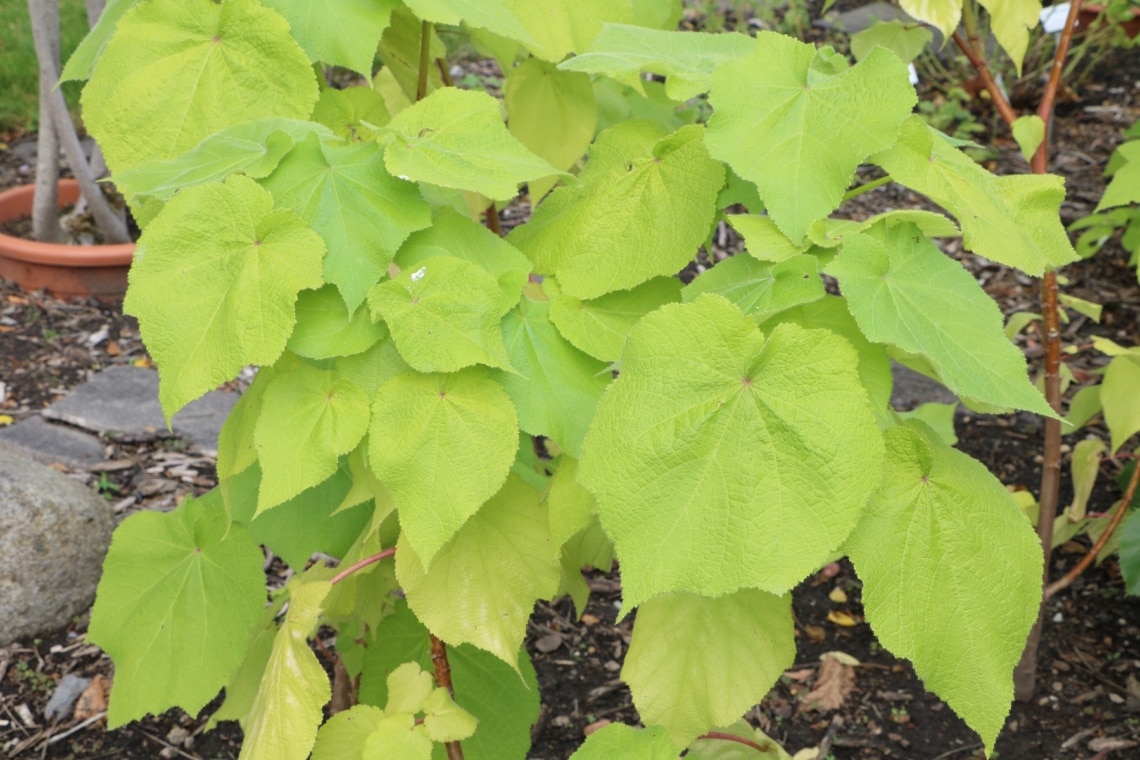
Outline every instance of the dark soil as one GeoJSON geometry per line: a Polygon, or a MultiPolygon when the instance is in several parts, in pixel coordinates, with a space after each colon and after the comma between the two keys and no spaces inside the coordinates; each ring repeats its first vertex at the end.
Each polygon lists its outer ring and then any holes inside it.
{"type": "MultiPolygon", "coordinates": [[[[909,664],[885,653],[862,618],[859,581],[847,563],[841,563],[804,581],[794,594],[798,660],[747,718],[792,751],[823,746],[837,760],[895,757],[922,760],[981,758],[981,742],[942,701],[925,691],[909,664]],[[817,683],[821,654],[835,650],[857,658],[856,687],[839,709],[822,713],[810,709],[802,699],[817,683]]],[[[1140,599],[1126,597],[1115,558],[1092,570],[1047,605],[1035,701],[1014,705],[997,745],[997,755],[1016,760],[1115,760],[1140,756],[1140,599]]],[[[87,724],[68,716],[53,725],[43,722],[42,710],[59,680],[66,674],[114,676],[109,658],[85,640],[85,615],[64,630],[0,650],[0,756],[15,758],[237,758],[241,732],[232,722],[204,734],[204,718],[174,710],[109,733],[99,719],[87,724]]],[[[592,600],[580,619],[567,599],[537,604],[526,643],[539,673],[543,708],[533,732],[532,760],[564,760],[580,745],[589,727],[604,721],[636,723],[639,718],[619,677],[635,615],[616,623],[621,594],[617,573],[591,575],[592,600]]],[[[135,323],[115,308],[95,303],[69,303],[0,283],[0,411],[18,420],[51,402],[109,363],[147,362],[135,323]]],[[[1067,224],[1092,210],[1103,186],[1102,167],[1126,126],[1140,116],[1140,101],[1131,83],[1140,79],[1135,57],[1128,66],[1085,86],[1081,101],[1063,105],[1054,129],[1054,170],[1067,176],[1068,198],[1061,210],[1067,224]]],[[[213,461],[182,450],[176,440],[133,444],[107,440],[103,467],[72,475],[98,488],[100,471],[106,473],[103,489],[121,517],[141,509],[169,509],[187,494],[201,493],[214,485],[213,461]]],[[[1105,360],[1090,347],[1091,335],[1104,335],[1125,344],[1140,344],[1140,287],[1119,246],[1111,242],[1098,256],[1065,269],[1068,293],[1106,304],[1100,325],[1079,316],[1070,323],[1065,338],[1079,349],[1068,360],[1079,383],[1092,380],[1105,360]]],[[[957,419],[958,446],[987,465],[1008,487],[1036,491],[1040,478],[1040,424],[1030,415],[995,417],[961,414],[957,419]]],[[[1037,309],[1034,281],[960,250],[953,241],[946,249],[975,273],[1006,313],[1037,309]]],[[[926,205],[923,199],[901,188],[886,187],[861,196],[853,214],[867,216],[889,208],[926,205]]],[[[1107,460],[1089,509],[1102,512],[1121,496],[1115,482],[1120,463],[1107,460]]],[[[26,155],[0,150],[0,188],[30,180],[26,155]]],[[[692,268],[692,273],[740,249],[730,228],[724,227],[692,268]]],[[[1024,172],[1027,167],[1007,135],[994,138],[1001,151],[990,167],[1002,173],[1024,172]]],[[[1083,537],[1064,545],[1055,553],[1051,575],[1058,578],[1089,549],[1083,537]]],[[[1040,359],[1040,344],[1031,330],[1019,339],[1032,365],[1040,359]]],[[[511,207],[503,212],[507,227],[525,219],[526,209],[511,207]]],[[[1087,435],[1105,435],[1095,425],[1065,439],[1066,450],[1087,435]]],[[[1067,504],[1072,491],[1065,462],[1060,504],[1067,504]]]]}

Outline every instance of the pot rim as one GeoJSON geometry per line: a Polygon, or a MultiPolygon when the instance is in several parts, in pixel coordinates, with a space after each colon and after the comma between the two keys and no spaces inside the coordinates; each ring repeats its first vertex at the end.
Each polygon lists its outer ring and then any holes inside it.
{"type": "MultiPolygon", "coordinates": [[[[135,243],[104,245],[73,245],[33,241],[0,233],[0,255],[13,260],[34,264],[65,267],[86,268],[130,265],[135,248],[135,243]]],[[[9,221],[31,214],[35,187],[28,183],[0,192],[0,221],[9,221]]],[[[60,206],[76,202],[80,196],[79,184],[73,179],[63,179],[58,182],[60,206]]]]}

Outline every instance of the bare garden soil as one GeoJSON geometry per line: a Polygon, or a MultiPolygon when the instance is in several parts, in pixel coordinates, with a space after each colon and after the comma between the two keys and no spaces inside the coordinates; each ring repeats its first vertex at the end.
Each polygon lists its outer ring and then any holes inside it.
{"type": "MultiPolygon", "coordinates": [[[[816,746],[837,760],[888,758],[927,760],[981,758],[981,742],[943,702],[925,691],[910,665],[883,651],[862,616],[859,579],[844,561],[804,581],[794,594],[798,660],[747,718],[792,752],[816,746]],[[824,668],[820,658],[826,652],[843,652],[860,662],[853,668],[824,668]],[[812,709],[821,692],[837,698],[835,709],[812,709]]],[[[1117,562],[1110,558],[1048,603],[1034,701],[1013,706],[994,755],[1013,760],[1113,760],[1140,757],[1140,599],[1126,597],[1117,562]]],[[[211,708],[194,717],[175,710],[108,733],[102,720],[67,715],[53,724],[44,720],[43,709],[63,675],[114,678],[111,661],[85,639],[86,615],[65,628],[0,650],[0,757],[72,759],[237,758],[241,731],[231,722],[208,734],[202,730],[211,708]]],[[[620,585],[617,571],[591,573],[592,600],[580,617],[566,598],[536,605],[527,642],[539,675],[543,708],[533,731],[532,760],[563,760],[581,743],[588,728],[602,721],[638,722],[629,692],[618,678],[635,616],[618,623],[620,585]]],[[[0,281],[0,413],[16,421],[51,403],[94,372],[113,364],[148,362],[134,321],[116,308],[91,302],[65,302],[0,281]]],[[[1103,187],[1102,167],[1126,127],[1140,116],[1140,58],[1133,53],[1084,88],[1078,101],[1063,105],[1053,131],[1054,170],[1067,177],[1068,197],[1061,211],[1066,224],[1092,211],[1103,187]]],[[[170,509],[187,495],[202,493],[216,483],[212,460],[185,449],[176,441],[133,443],[106,440],[103,464],[71,475],[101,489],[121,518],[140,509],[170,509]]],[[[1095,258],[1066,268],[1069,294],[1106,304],[1100,324],[1078,316],[1068,326],[1065,338],[1079,349],[1068,359],[1078,379],[1088,379],[1105,361],[1091,347],[1090,336],[1100,334],[1126,344],[1140,343],[1140,287],[1119,246],[1112,242],[1095,258]]],[[[1040,477],[1040,427],[1031,415],[989,417],[960,412],[956,422],[959,447],[985,463],[1008,487],[1036,492],[1040,477]]],[[[963,260],[1007,313],[1037,309],[1034,281],[966,253],[952,240],[946,252],[963,260]]],[[[866,216],[891,208],[923,206],[925,201],[907,190],[887,187],[861,196],[855,214],[866,216]]],[[[16,144],[0,151],[0,189],[31,180],[31,168],[16,144]]],[[[1103,511],[1119,498],[1119,462],[1106,462],[1089,510],[1103,511]]],[[[741,247],[726,226],[688,270],[690,276],[741,247]]],[[[1000,152],[989,164],[1001,174],[1028,170],[1008,136],[997,135],[1000,152]]],[[[1060,547],[1054,556],[1052,577],[1059,577],[1089,549],[1083,537],[1060,547]]],[[[1032,367],[1042,353],[1032,332],[1019,338],[1032,367]]],[[[1094,425],[1064,439],[1068,448],[1085,436],[1105,434],[1094,425]]],[[[1067,460],[1060,504],[1071,499],[1067,460]]],[[[519,222],[524,211],[509,207],[503,223],[519,222]]]]}

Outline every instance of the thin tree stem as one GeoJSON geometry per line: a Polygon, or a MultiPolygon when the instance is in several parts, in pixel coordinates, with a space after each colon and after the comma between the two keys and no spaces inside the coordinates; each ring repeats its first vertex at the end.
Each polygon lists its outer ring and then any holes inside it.
{"type": "Polygon", "coordinates": [[[1089,567],[1107,543],[1122,520],[1123,516],[1127,513],[1136,493],[1138,482],[1140,482],[1140,463],[1133,470],[1130,480],[1119,508],[1112,518],[1104,532],[1080,562],[1058,580],[1045,589],[1044,596],[1047,600],[1066,588],[1089,567]]]}
{"type": "Polygon", "coordinates": [[[968,40],[962,37],[958,31],[953,34],[953,40],[965,55],[977,72],[997,109],[1005,122],[1010,126],[1016,120],[1017,116],[1004,93],[997,84],[989,68],[977,39],[976,27],[972,37],[968,40]],[[973,46],[978,43],[977,49],[973,46]]]}
{"type": "Polygon", "coordinates": [[[54,243],[63,240],[59,222],[58,192],[60,144],[51,116],[49,101],[54,83],[51,73],[59,64],[59,41],[60,27],[57,0],[28,0],[28,11],[32,20],[33,41],[38,61],[52,61],[53,67],[39,65],[39,126],[37,138],[37,156],[32,217],[33,238],[39,242],[54,243]],[[41,23],[34,22],[38,15],[41,23]]]}
{"type": "MultiPolygon", "coordinates": [[[[454,689],[452,683],[450,667],[445,643],[433,634],[429,633],[431,657],[434,669],[436,683],[438,687],[446,689],[454,700],[454,689]]],[[[455,741],[445,743],[448,760],[465,760],[460,742],[455,741]]]]}
{"type": "Polygon", "coordinates": [[[432,28],[430,22],[423,20],[421,28],[421,41],[416,98],[417,102],[421,100],[426,96],[430,67],[430,45],[432,28]]]}
{"type": "Polygon", "coordinates": [[[774,748],[769,742],[766,746],[747,738],[724,732],[711,731],[698,738],[708,740],[723,740],[738,743],[754,749],[762,753],[768,753],[774,748]]]}
{"type": "Polygon", "coordinates": [[[364,568],[390,557],[394,556],[397,548],[391,547],[380,552],[365,558],[338,572],[330,581],[330,585],[335,585],[342,581],[349,576],[364,568]]]}

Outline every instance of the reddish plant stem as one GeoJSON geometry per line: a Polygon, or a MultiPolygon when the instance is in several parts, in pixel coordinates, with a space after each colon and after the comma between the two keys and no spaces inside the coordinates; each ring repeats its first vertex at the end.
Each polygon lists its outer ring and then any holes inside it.
{"type": "Polygon", "coordinates": [[[767,747],[747,738],[723,732],[711,731],[698,738],[709,740],[721,740],[735,742],[752,748],[762,753],[766,753],[772,750],[773,746],[769,743],[767,747]]]}
{"type": "Polygon", "coordinates": [[[396,551],[396,547],[391,547],[361,560],[342,570],[333,577],[330,581],[330,585],[336,585],[352,574],[366,567],[376,563],[394,555],[396,551]]]}
{"type": "Polygon", "coordinates": [[[448,70],[446,63],[443,59],[436,59],[436,64],[441,76],[441,81],[448,87],[453,86],[453,81],[448,70]]]}
{"type": "Polygon", "coordinates": [[[501,225],[496,204],[492,201],[485,211],[484,214],[486,218],[488,228],[499,237],[503,236],[501,225]]]}
{"type": "MultiPolygon", "coordinates": [[[[435,679],[438,687],[446,689],[454,700],[454,691],[452,683],[450,667],[445,643],[433,634],[429,633],[431,652],[431,657],[435,673],[435,679]]],[[[455,741],[445,743],[448,760],[465,760],[460,742],[455,741]]]]}
{"type": "Polygon", "coordinates": [[[965,55],[977,72],[997,109],[1005,122],[1010,125],[1016,120],[1017,116],[1005,95],[997,84],[983,56],[981,45],[977,38],[976,31],[967,40],[958,32],[954,33],[953,40],[965,55]]]}
{"type": "Polygon", "coordinates": [[[1060,579],[1045,588],[1044,596],[1046,600],[1068,587],[1095,559],[1106,544],[1122,520],[1123,516],[1127,513],[1136,493],[1138,482],[1140,482],[1140,465],[1136,465],[1133,470],[1130,480],[1125,492],[1120,506],[1112,518],[1104,532],[1086,555],[1060,579]]]}

